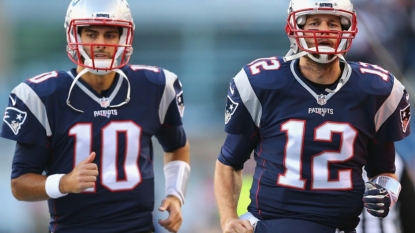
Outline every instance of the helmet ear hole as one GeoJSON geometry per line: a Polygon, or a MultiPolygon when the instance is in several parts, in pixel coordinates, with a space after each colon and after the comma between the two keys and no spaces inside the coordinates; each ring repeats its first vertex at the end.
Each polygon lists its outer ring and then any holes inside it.
{"type": "Polygon", "coordinates": [[[351,24],[349,19],[343,16],[340,17],[340,22],[342,26],[343,31],[344,30],[348,30],[350,28],[351,24]]]}
{"type": "Polygon", "coordinates": [[[305,25],[306,21],[306,15],[302,15],[298,17],[297,17],[296,21],[297,25],[301,26],[301,27],[305,25]]]}
{"type": "Polygon", "coordinates": [[[123,28],[121,27],[117,27],[119,34],[120,38],[122,36],[123,32],[123,28]]]}
{"type": "Polygon", "coordinates": [[[75,29],[77,29],[77,33],[80,37],[81,36],[82,30],[85,28],[81,26],[79,26],[75,29]]]}

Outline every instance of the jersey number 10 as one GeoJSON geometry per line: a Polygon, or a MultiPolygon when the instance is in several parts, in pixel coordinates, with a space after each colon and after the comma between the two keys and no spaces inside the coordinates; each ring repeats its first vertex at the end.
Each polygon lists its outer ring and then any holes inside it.
{"type": "MultiPolygon", "coordinates": [[[[116,191],[131,190],[141,183],[142,178],[138,162],[140,151],[140,143],[141,127],[130,121],[115,121],[108,124],[101,129],[102,138],[101,139],[101,163],[98,168],[102,185],[103,186],[112,191],[116,191]],[[120,144],[118,141],[118,134],[124,133],[126,141],[125,144],[125,152],[123,160],[122,168],[125,174],[125,179],[122,180],[118,179],[118,159],[120,159],[118,145],[120,144]]],[[[75,137],[75,150],[74,152],[75,164],[79,163],[87,158],[91,152],[93,135],[92,125],[87,123],[80,123],[82,124],[77,124],[69,130],[69,135],[75,137]]],[[[94,188],[89,188],[83,192],[95,192],[94,188]]]]}

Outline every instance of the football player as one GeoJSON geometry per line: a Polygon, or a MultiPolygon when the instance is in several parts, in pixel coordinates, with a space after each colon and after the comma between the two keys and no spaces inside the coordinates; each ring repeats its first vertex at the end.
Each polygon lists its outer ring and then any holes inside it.
{"type": "Polygon", "coordinates": [[[276,56],[258,59],[248,64],[231,80],[228,92],[225,116],[225,129],[227,136],[219,154],[215,171],[215,190],[223,232],[228,233],[262,233],[266,232],[281,233],[354,233],[364,206],[371,215],[378,217],[386,217],[390,208],[397,201],[401,187],[395,175],[395,142],[410,134],[410,112],[409,97],[404,87],[394,75],[380,66],[361,62],[349,62],[344,59],[358,31],[356,13],[350,0],[291,0],[289,4],[286,30],[291,46],[285,57],[276,56]],[[247,213],[237,218],[237,206],[241,185],[241,175],[244,164],[249,158],[253,151],[256,166],[250,191],[250,203],[247,213]],[[366,184],[362,177],[363,165],[370,179],[366,184]]]}
{"type": "Polygon", "coordinates": [[[15,198],[22,201],[48,201],[50,216],[49,231],[57,233],[90,233],[94,232],[107,233],[121,232],[144,233],[154,232],[152,212],[154,208],[154,182],[152,137],[155,136],[165,152],[164,157],[164,172],[166,180],[166,196],[157,210],[170,212],[166,219],[159,220],[159,224],[171,232],[177,232],[182,222],[181,207],[185,201],[185,194],[190,172],[190,154],[185,132],[182,126],[182,119],[184,107],[182,86],[176,74],[160,67],[128,64],[133,49],[134,23],[128,3],[124,0],[72,0],[68,8],[64,26],[66,30],[68,56],[78,66],[68,71],[51,71],[33,77],[15,87],[11,92],[8,106],[5,111],[1,133],[2,137],[16,141],[16,148],[13,160],[11,180],[12,192],[15,198]]]}

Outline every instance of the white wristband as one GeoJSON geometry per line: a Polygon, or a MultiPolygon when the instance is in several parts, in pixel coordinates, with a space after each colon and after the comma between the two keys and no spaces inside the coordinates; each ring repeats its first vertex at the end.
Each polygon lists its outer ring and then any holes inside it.
{"type": "Polygon", "coordinates": [[[387,190],[389,192],[391,200],[391,206],[393,206],[397,201],[401,190],[401,186],[400,182],[399,182],[393,178],[388,176],[378,176],[372,181],[375,183],[381,186],[387,190]]]}
{"type": "Polygon", "coordinates": [[[45,184],[45,189],[47,194],[50,198],[54,198],[54,199],[67,195],[67,193],[61,193],[59,187],[60,182],[61,178],[66,174],[55,174],[47,177],[45,184]]]}
{"type": "Polygon", "coordinates": [[[248,220],[251,224],[251,225],[254,229],[254,233],[255,231],[255,229],[257,224],[260,220],[253,215],[253,214],[249,212],[245,212],[247,213],[243,214],[240,216],[239,217],[240,220],[248,220]]]}
{"type": "Polygon", "coordinates": [[[182,205],[184,204],[186,189],[187,191],[187,186],[190,174],[190,165],[183,161],[178,160],[174,160],[164,165],[164,169],[166,189],[166,195],[171,195],[175,196],[180,200],[182,205]]]}

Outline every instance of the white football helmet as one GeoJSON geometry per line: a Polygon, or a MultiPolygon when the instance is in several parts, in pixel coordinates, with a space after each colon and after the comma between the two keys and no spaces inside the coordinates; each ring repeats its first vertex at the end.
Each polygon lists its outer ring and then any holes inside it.
{"type": "Polygon", "coordinates": [[[67,54],[72,61],[78,65],[88,68],[90,72],[100,75],[105,74],[122,67],[127,64],[133,51],[132,45],[135,27],[130,9],[126,0],[72,0],[67,10],[64,26],[67,33],[67,54]],[[90,25],[107,26],[115,26],[123,29],[121,35],[119,45],[99,44],[92,44],[82,43],[79,33],[79,27],[92,26],[90,25]],[[111,59],[98,59],[90,58],[84,50],[84,46],[89,46],[92,51],[92,46],[105,46],[116,47],[116,52],[111,59]]]}
{"type": "Polygon", "coordinates": [[[289,51],[284,58],[285,62],[306,55],[308,56],[313,60],[319,63],[330,63],[337,57],[344,59],[343,55],[350,50],[351,44],[357,33],[357,20],[356,13],[350,0],[291,0],[289,5],[286,32],[289,38],[291,46],[289,51]],[[339,16],[343,31],[303,30],[303,26],[305,23],[308,15],[312,15],[315,14],[327,14],[339,16]],[[313,38],[316,42],[321,38],[337,39],[337,42],[334,48],[327,46],[308,47],[305,38],[313,38]],[[306,32],[309,36],[304,36],[306,32]]]}

